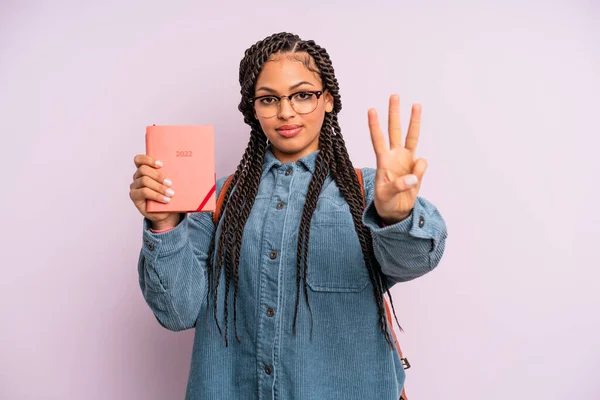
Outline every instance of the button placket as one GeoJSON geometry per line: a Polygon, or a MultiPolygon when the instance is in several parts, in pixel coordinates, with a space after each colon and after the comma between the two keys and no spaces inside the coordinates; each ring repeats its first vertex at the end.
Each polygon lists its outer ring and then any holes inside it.
{"type": "Polygon", "coordinates": [[[280,318],[278,318],[279,304],[282,289],[280,280],[282,272],[280,267],[286,252],[285,242],[286,234],[284,230],[287,214],[286,210],[290,203],[291,186],[295,178],[293,165],[286,165],[280,167],[275,177],[276,181],[273,191],[269,194],[270,200],[269,209],[265,213],[263,244],[261,248],[263,255],[261,270],[261,294],[258,300],[262,311],[260,316],[262,320],[259,324],[257,335],[258,347],[260,349],[258,371],[261,377],[260,386],[265,398],[271,398],[275,373],[274,364],[278,362],[279,348],[281,342],[279,326],[280,318]]]}

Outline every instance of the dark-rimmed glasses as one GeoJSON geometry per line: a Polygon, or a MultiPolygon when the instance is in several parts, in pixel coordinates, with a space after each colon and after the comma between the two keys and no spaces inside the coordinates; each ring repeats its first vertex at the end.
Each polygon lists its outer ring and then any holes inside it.
{"type": "Polygon", "coordinates": [[[279,111],[280,103],[283,98],[287,98],[293,110],[299,114],[308,114],[312,112],[317,108],[318,100],[325,91],[300,91],[287,96],[267,95],[254,97],[249,100],[250,103],[253,103],[256,114],[264,118],[269,118],[275,116],[279,111]]]}

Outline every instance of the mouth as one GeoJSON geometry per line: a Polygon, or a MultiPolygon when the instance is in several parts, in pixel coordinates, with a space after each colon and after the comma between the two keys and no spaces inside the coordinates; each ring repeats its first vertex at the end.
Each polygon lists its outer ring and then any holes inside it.
{"type": "Polygon", "coordinates": [[[290,138],[294,137],[302,130],[302,126],[298,125],[285,125],[276,129],[277,132],[282,136],[288,138],[290,138]]]}

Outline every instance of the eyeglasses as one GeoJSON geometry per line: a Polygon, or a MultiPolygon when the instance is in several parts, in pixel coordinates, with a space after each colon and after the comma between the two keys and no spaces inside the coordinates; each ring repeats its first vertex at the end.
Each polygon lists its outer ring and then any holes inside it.
{"type": "Polygon", "coordinates": [[[270,95],[255,97],[250,99],[249,102],[253,103],[256,114],[264,118],[269,118],[277,115],[282,99],[287,97],[293,110],[299,114],[307,114],[313,112],[316,108],[318,104],[318,100],[325,91],[300,91],[287,96],[282,96],[270,95]]]}

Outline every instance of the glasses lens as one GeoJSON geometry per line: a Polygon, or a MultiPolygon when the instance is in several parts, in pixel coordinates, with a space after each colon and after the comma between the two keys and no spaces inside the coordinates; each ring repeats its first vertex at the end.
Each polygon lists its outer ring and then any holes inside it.
{"type": "MultiPolygon", "coordinates": [[[[305,92],[293,94],[290,100],[290,103],[295,112],[299,114],[306,114],[310,113],[316,109],[318,101],[316,94],[305,92]]],[[[257,115],[265,118],[269,118],[277,115],[280,105],[280,101],[274,97],[263,97],[254,101],[254,105],[257,115]]]]}
{"type": "Polygon", "coordinates": [[[302,114],[306,114],[314,111],[317,105],[317,97],[313,93],[309,93],[303,92],[305,93],[298,93],[293,96],[291,100],[292,106],[297,113],[302,114]]]}
{"type": "Polygon", "coordinates": [[[262,117],[268,118],[276,115],[278,111],[278,102],[277,98],[273,97],[263,97],[254,101],[255,110],[258,115],[262,117]]]}

